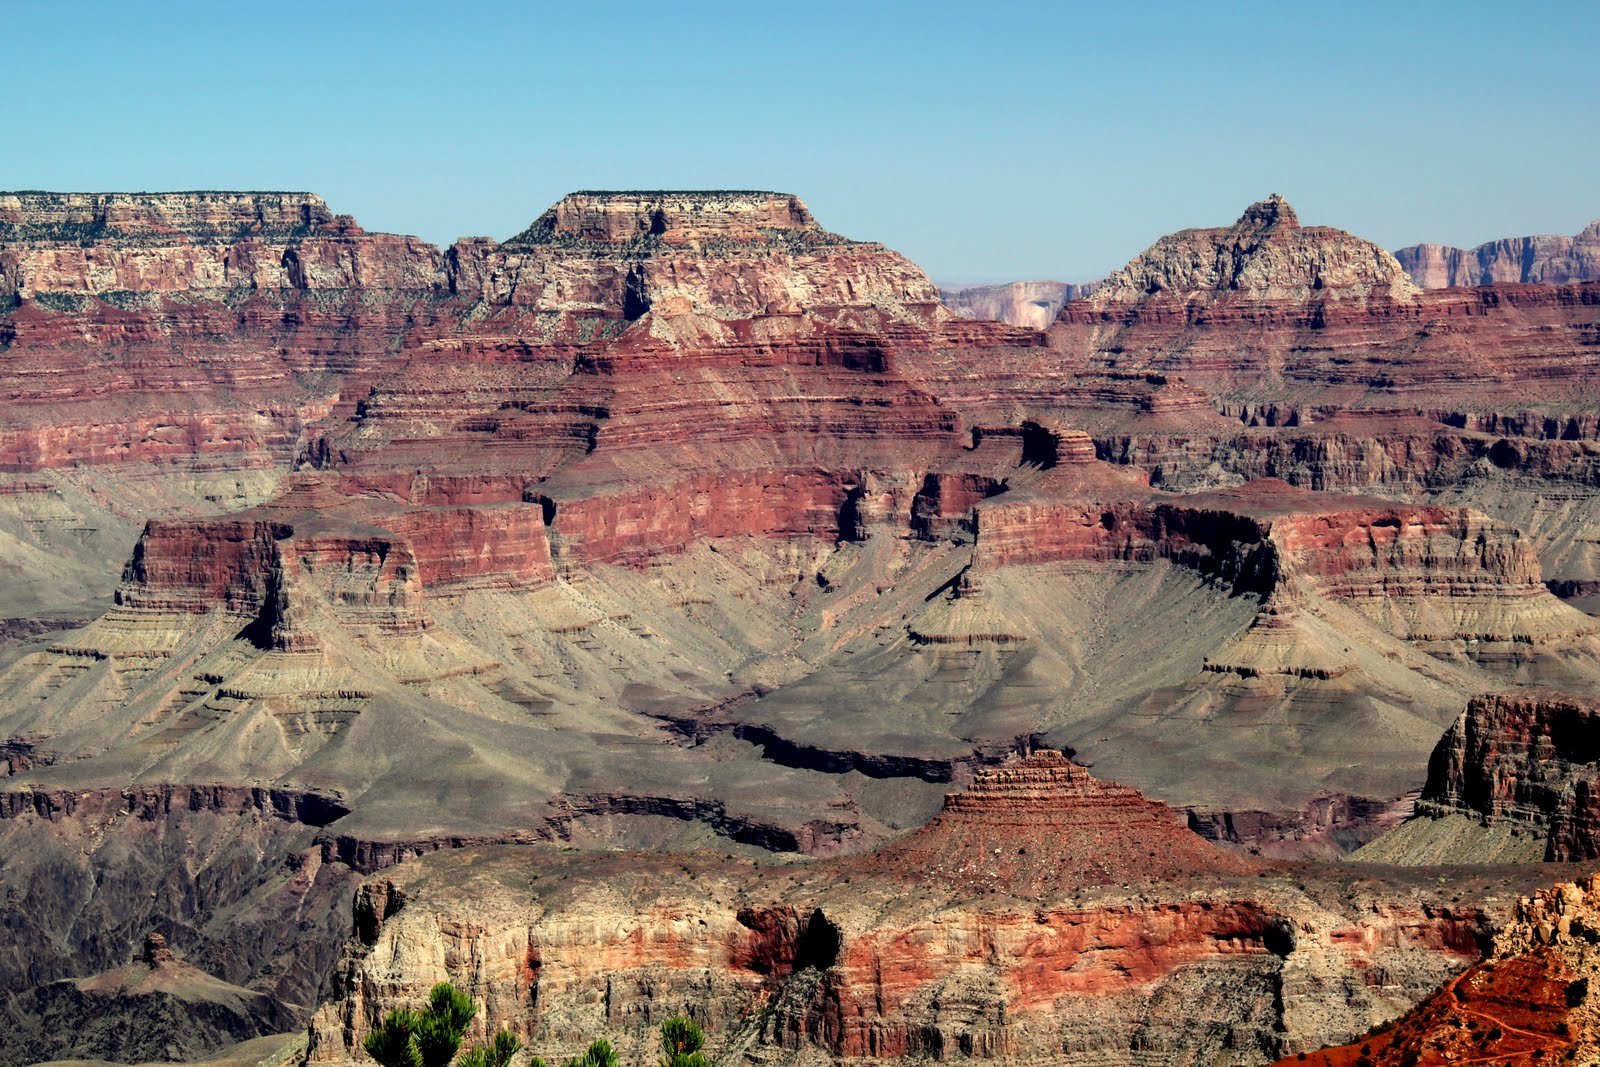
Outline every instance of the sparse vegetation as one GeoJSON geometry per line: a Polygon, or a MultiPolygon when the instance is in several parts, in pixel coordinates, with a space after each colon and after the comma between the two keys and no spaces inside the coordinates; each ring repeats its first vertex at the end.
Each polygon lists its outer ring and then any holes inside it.
{"type": "Polygon", "coordinates": [[[702,1029],[686,1016],[679,1016],[666,1020],[661,1027],[661,1039],[662,1055],[659,1062],[660,1067],[709,1067],[708,1061],[701,1051],[704,1041],[702,1029]]]}
{"type": "MultiPolygon", "coordinates": [[[[432,988],[427,1007],[420,1010],[398,1009],[389,1012],[362,1044],[367,1054],[384,1067],[449,1067],[456,1058],[463,1035],[478,1010],[470,997],[445,981],[432,988]]],[[[676,1016],[662,1023],[660,1067],[710,1067],[701,1049],[705,1041],[702,1029],[686,1016],[676,1016]]],[[[521,1039],[507,1029],[499,1030],[488,1044],[476,1046],[462,1053],[455,1067],[507,1067],[523,1046],[521,1039]]],[[[580,1055],[566,1060],[562,1067],[619,1067],[619,1056],[607,1038],[596,1038],[580,1055]]],[[[529,1058],[526,1067],[549,1067],[543,1058],[536,1055],[529,1058]]]]}
{"type": "MultiPolygon", "coordinates": [[[[471,998],[448,982],[441,982],[431,989],[428,1006],[422,1010],[398,1009],[391,1011],[363,1043],[365,1052],[384,1067],[447,1067],[455,1057],[466,1028],[476,1013],[476,1007],[471,998]]],[[[520,1040],[504,1029],[487,1045],[471,1049],[463,1059],[463,1067],[505,1067],[521,1046],[520,1040]]]]}

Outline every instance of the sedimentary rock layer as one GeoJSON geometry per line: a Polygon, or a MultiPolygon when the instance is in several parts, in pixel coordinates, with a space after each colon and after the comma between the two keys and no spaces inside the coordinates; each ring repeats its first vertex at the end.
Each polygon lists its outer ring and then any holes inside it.
{"type": "Polygon", "coordinates": [[[1415,283],[1425,289],[1505,283],[1535,283],[1554,284],[1600,278],[1600,221],[1595,221],[1575,236],[1529,236],[1491,241],[1468,250],[1436,244],[1421,244],[1401,249],[1394,254],[1415,283]]]}
{"type": "Polygon", "coordinates": [[[1600,974],[1600,880],[1591,875],[1576,882],[1559,884],[1519,899],[1513,917],[1496,933],[1488,958],[1459,975],[1403,1017],[1350,1044],[1281,1060],[1278,1066],[1305,1063],[1321,1067],[1350,1067],[1361,1062],[1381,1067],[1433,1067],[1453,1063],[1489,1062],[1522,1065],[1559,1062],[1591,1063],[1600,1055],[1600,1012],[1590,987],[1600,974]]]}
{"type": "Polygon", "coordinates": [[[1371,857],[1426,862],[1475,859],[1484,848],[1500,847],[1505,833],[1525,837],[1546,861],[1569,862],[1600,858],[1600,816],[1594,799],[1600,790],[1600,755],[1594,739],[1600,707],[1589,697],[1549,691],[1524,691],[1476,696],[1435,747],[1415,818],[1372,846],[1371,857]],[[1468,836],[1458,824],[1465,819],[1481,828],[1468,836]]]}
{"type": "Polygon", "coordinates": [[[687,1009],[709,1030],[712,1051],[796,1063],[815,1057],[969,1057],[1012,1062],[1254,1062],[1329,1035],[1358,1032],[1477,954],[1484,914],[1423,903],[1413,890],[1370,880],[1324,899],[1317,872],[1300,871],[1298,891],[1275,874],[1184,834],[1171,816],[1124,787],[1098,782],[1054,753],[1041,753],[979,778],[970,792],[952,796],[938,821],[871,858],[781,870],[721,861],[561,857],[540,851],[499,850],[435,857],[368,882],[360,893],[334,999],[312,1023],[311,1062],[346,1062],[383,1011],[416,1000],[432,981],[449,977],[484,1003],[473,1033],[507,1026],[542,1051],[562,1053],[603,1031],[629,1055],[648,1044],[654,1020],[687,1009]],[[1077,880],[1092,868],[1080,857],[1062,879],[1037,877],[1071,849],[1091,849],[1108,864],[1098,891],[1077,880]],[[1181,876],[1144,855],[1153,847],[1175,848],[1181,876]],[[1381,970],[1383,984],[1345,979],[1381,970]],[[983,888],[969,875],[986,868],[983,888]]]}
{"type": "MultiPolygon", "coordinates": [[[[1047,331],[957,318],[916,266],[884,247],[824,231],[794,197],[773,193],[575,193],[503,243],[478,237],[440,248],[365,231],[303,194],[16,195],[0,203],[0,547],[30,590],[86,582],[84,598],[43,606],[90,624],[0,648],[0,766],[32,854],[58,858],[98,886],[129,842],[158,822],[170,843],[149,879],[189,869],[179,841],[240,818],[273,856],[326,871],[321,886],[419,854],[490,840],[716,847],[721,853],[863,851],[936,815],[945,785],[1040,741],[1071,747],[1103,779],[1124,781],[1184,809],[1189,822],[1244,850],[1324,855],[1362,843],[1392,822],[1421,783],[1424,756],[1469,695],[1536,680],[1583,690],[1600,677],[1593,620],[1548,591],[1597,589],[1599,282],[1421,292],[1370,243],[1300,224],[1274,197],[1230,225],[1163,239],[1047,331]],[[323,825],[180,804],[147,819],[121,816],[123,792],[324,797],[340,814],[323,825]]],[[[999,1006],[1037,1005],[1003,967],[969,953],[989,918],[964,911],[956,940],[880,1006],[869,978],[905,947],[943,941],[927,911],[892,921],[854,909],[851,889],[724,907],[742,877],[693,868],[726,891],[713,908],[695,893],[628,927],[641,940],[692,912],[742,946],[737,928],[790,931],[731,974],[725,1019],[770,996],[772,1031],[764,1040],[832,1051],[1081,1050],[1098,1022],[1008,1030],[999,1006]],[[831,925],[858,954],[831,979],[822,965],[831,925]]],[[[1274,989],[1296,973],[1312,985],[1350,970],[1344,905],[1316,903],[1333,970],[1299,967],[1267,944],[1295,907],[1230,883],[1191,898],[1118,896],[1104,937],[1049,954],[1104,919],[1069,896],[1005,911],[1006,944],[1054,961],[1040,998],[1110,989],[1109,1020],[1169,1003],[1212,1004],[1195,1037],[1158,1026],[1115,1049],[1280,1051],[1274,989]]],[[[1177,815],[1063,772],[1091,803],[1054,812],[1062,840],[1103,840],[1190,856],[1177,815]]],[[[257,860],[233,865],[168,934],[209,968],[210,932],[232,916],[304,899],[308,939],[327,928],[323,888],[283,899],[257,860]]],[[[96,970],[120,963],[142,882],[118,911],[109,895],[45,959],[40,983],[94,945],[96,970]]],[[[1402,892],[1357,940],[1456,953],[1475,920],[1452,912],[1448,931],[1402,892]]],[[[305,979],[282,977],[270,961],[295,954],[264,934],[216,972],[308,1004],[305,979]]],[[[531,969],[526,900],[494,935],[514,947],[494,956],[507,975],[531,969]]],[[[960,840],[997,835],[999,812],[955,805],[939,825],[960,840]]],[[[6,863],[5,891],[32,899],[59,861],[6,863]]],[[[362,972],[374,1006],[424,973],[362,972]]],[[[1348,994],[1364,1026],[1398,1007],[1380,990],[1348,994]]],[[[586,926],[568,937],[573,968],[603,954],[586,926]]],[[[968,861],[959,910],[988,882],[989,864],[968,861]]],[[[1395,985],[1438,981],[1437,953],[1395,985]]]]}

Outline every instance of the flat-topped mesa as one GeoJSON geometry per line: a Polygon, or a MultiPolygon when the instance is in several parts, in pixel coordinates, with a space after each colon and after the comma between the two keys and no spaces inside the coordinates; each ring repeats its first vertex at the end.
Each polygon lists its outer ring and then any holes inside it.
{"type": "Polygon", "coordinates": [[[1217,847],[1185,828],[1176,811],[1128,786],[1098,779],[1056,750],[1038,750],[1012,765],[978,773],[968,790],[947,796],[942,813],[916,834],[873,855],[872,861],[897,870],[920,870],[954,883],[1028,894],[1051,888],[1194,876],[1203,872],[1248,872],[1256,867],[1253,860],[1217,847]]]}
{"type": "Polygon", "coordinates": [[[1095,308],[1139,302],[1162,293],[1183,296],[1236,293],[1259,299],[1304,299],[1314,294],[1387,295],[1397,298],[1413,296],[1417,290],[1393,255],[1371,242],[1330,227],[1303,227],[1289,203],[1277,194],[1250,206],[1231,227],[1183,230],[1162,238],[1126,267],[1110,276],[1088,299],[1095,308]]]}
{"type": "Polygon", "coordinates": [[[802,201],[788,194],[767,192],[630,191],[573,193],[542,214],[529,228],[493,250],[478,250],[484,300],[491,305],[509,305],[553,316],[638,319],[651,312],[654,321],[695,316],[704,320],[698,327],[652,331],[660,345],[723,343],[732,338],[709,322],[770,316],[793,321],[803,316],[873,333],[891,321],[931,326],[943,315],[936,288],[921,269],[879,243],[852,241],[819,227],[802,201]]]}
{"type": "Polygon", "coordinates": [[[83,243],[108,239],[121,243],[218,243],[249,239],[281,240],[320,234],[358,235],[363,232],[349,216],[334,216],[320,196],[300,192],[65,193],[28,191],[0,193],[0,244],[83,243]]]}
{"type": "MultiPolygon", "coordinates": [[[[403,235],[368,234],[348,215],[335,215],[318,195],[301,192],[68,193],[30,192],[0,193],[0,308],[31,301],[39,311],[97,317],[106,305],[76,298],[90,295],[128,313],[143,314],[161,294],[180,292],[201,296],[201,304],[187,299],[182,311],[135,335],[140,343],[164,343],[163,333],[187,328],[217,308],[223,290],[233,290],[236,300],[255,294],[289,294],[297,290],[380,290],[432,295],[447,285],[436,247],[403,235]]],[[[230,304],[217,321],[192,326],[209,343],[225,342],[257,320],[248,315],[241,321],[230,304]]],[[[71,342],[84,336],[82,329],[63,331],[35,321],[19,333],[24,347],[71,342]]],[[[380,301],[365,293],[364,310],[380,301]]],[[[337,318],[335,328],[345,328],[349,319],[337,318]]]]}
{"type": "Polygon", "coordinates": [[[779,233],[801,234],[826,243],[845,243],[819,227],[802,201],[791,194],[765,191],[728,190],[724,191],[580,191],[568,195],[538,218],[529,229],[506,243],[511,246],[539,244],[565,239],[614,244],[654,237],[670,244],[709,240],[759,242],[779,233]]]}

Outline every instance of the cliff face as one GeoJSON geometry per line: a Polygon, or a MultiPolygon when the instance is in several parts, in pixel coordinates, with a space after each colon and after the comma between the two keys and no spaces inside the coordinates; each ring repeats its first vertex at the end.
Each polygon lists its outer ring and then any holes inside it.
{"type": "Polygon", "coordinates": [[[1066,283],[1051,281],[1020,281],[999,285],[975,286],[958,289],[940,289],[940,298],[945,307],[963,317],[997,321],[1038,330],[1048,329],[1065,302],[1089,296],[1099,283],[1066,283]]]}
{"type": "Polygon", "coordinates": [[[762,191],[661,191],[657,192],[601,191],[573,193],[538,218],[530,229],[511,243],[530,243],[564,237],[611,243],[658,236],[672,242],[719,240],[755,241],[766,239],[770,231],[821,234],[806,206],[794,195],[762,191]]]}
{"type": "Polygon", "coordinates": [[[943,815],[902,843],[864,858],[786,871],[699,857],[670,865],[651,858],[560,857],[505,849],[431,858],[370,881],[359,893],[335,995],[312,1022],[311,1062],[348,1062],[377,1018],[448,976],[486,1006],[473,1031],[509,1027],[539,1049],[562,1053],[604,1030],[628,1055],[647,1046],[655,1020],[688,1009],[709,1032],[712,1050],[796,1063],[815,1057],[967,1057],[1012,1062],[1249,1062],[1365,1027],[1475,954],[1483,914],[1422,903],[1411,890],[1367,881],[1342,904],[1324,893],[1316,871],[1302,872],[1298,891],[1179,828],[1174,817],[1126,788],[1096,781],[1055,753],[1039,753],[977,779],[970,791],[948,797],[943,815]],[[1342,980],[1370,970],[1384,982],[1342,980]]]}
{"type": "Polygon", "coordinates": [[[1496,934],[1488,958],[1459,975],[1395,1023],[1349,1045],[1327,1049],[1280,1061],[1280,1065],[1308,1063],[1319,1067],[1345,1067],[1360,1062],[1386,1067],[1484,1061],[1531,1065],[1546,1062],[1593,1062],[1600,1053],[1600,1011],[1590,989],[1600,970],[1600,880],[1591,875],[1575,882],[1559,884],[1520,898],[1512,917],[1496,934]]]}
{"type": "MultiPolygon", "coordinates": [[[[1588,291],[1545,287],[1437,301],[1414,293],[1371,243],[1299,221],[1279,197],[1252,206],[1235,225],[1167,237],[1088,300],[1070,303],[1049,336],[949,316],[922,272],[884,247],[831,235],[785,193],[586,193],[566,198],[505,244],[467,239],[444,251],[362,230],[305,195],[14,196],[4,250],[22,269],[11,314],[16,465],[51,472],[115,469],[102,511],[136,512],[137,500],[221,464],[259,468],[264,486],[234,492],[228,517],[165,516],[145,525],[109,614],[83,633],[34,652],[0,683],[21,697],[11,731],[29,743],[113,747],[114,708],[137,706],[140,731],[235,730],[215,709],[236,702],[308,736],[251,735],[280,773],[299,775],[327,739],[385,729],[363,711],[397,693],[421,720],[431,700],[539,737],[537,710],[636,736],[734,702],[742,710],[695,727],[764,738],[808,777],[834,765],[952,768],[1036,734],[1089,744],[1139,786],[1168,779],[1095,724],[1176,689],[1216,709],[1262,701],[1291,718],[1314,701],[1404,724],[1361,773],[1226,798],[1193,782],[1166,795],[1214,825],[1289,825],[1327,811],[1388,811],[1405,791],[1402,772],[1468,693],[1512,681],[1575,682],[1594,669],[1593,626],[1540,588],[1546,573],[1510,523],[1464,505],[1328,498],[1342,484],[1389,495],[1496,484],[1503,477],[1581,482],[1591,465],[1584,418],[1499,405],[1492,376],[1458,407],[1436,393],[1463,351],[1516,344],[1518,375],[1549,389],[1583,388],[1588,291]],[[1164,592],[1125,599],[1127,635],[1159,632],[1185,577],[1230,623],[1153,655],[1136,683],[1098,686],[1099,661],[1143,640],[1082,639],[1093,617],[1022,609],[1032,584],[1092,605],[1114,581],[1150,581],[1164,592]],[[800,682],[853,709],[851,744],[778,689],[800,682]],[[856,656],[894,683],[895,713],[857,699],[856,656]],[[1014,710],[1039,676],[1064,710],[1038,716],[1014,710]],[[121,255],[148,255],[162,270],[118,274],[121,255]],[[1429,391],[1427,411],[1397,411],[1394,394],[1429,391]],[[175,669],[129,671],[137,654],[175,669]]],[[[576,770],[566,752],[534,760],[539,802],[558,800],[576,770]]],[[[226,758],[179,743],[169,763],[210,768],[226,758]]],[[[1577,557],[1576,515],[1541,541],[1577,557]]],[[[360,793],[374,783],[331,765],[314,773],[360,793]]],[[[755,821],[816,841],[791,812],[755,821]]],[[[824,820],[872,834],[881,813],[824,820]]],[[[712,782],[673,803],[722,801],[712,782]]]]}
{"type": "Polygon", "coordinates": [[[1250,206],[1233,226],[1225,229],[1188,230],[1163,238],[1123,269],[1110,275],[1090,297],[1091,303],[1102,308],[1160,293],[1233,293],[1268,299],[1304,299],[1316,291],[1343,294],[1356,298],[1379,297],[1404,298],[1416,291],[1394,257],[1375,245],[1327,227],[1302,227],[1293,209],[1282,197],[1276,195],[1250,206]]]}
{"type": "Polygon", "coordinates": [[[74,464],[171,463],[194,469],[225,460],[233,469],[284,465],[306,427],[340,402],[339,380],[392,350],[410,324],[430,318],[446,283],[438,250],[412,238],[368,234],[310,194],[186,193],[178,194],[9,194],[0,196],[0,305],[6,309],[0,343],[8,355],[0,386],[9,403],[0,419],[0,470],[37,470],[74,464]]]}
{"type": "Polygon", "coordinates": [[[1591,739],[1600,709],[1587,697],[1536,691],[1477,696],[1441,739],[1429,762],[1428,779],[1417,805],[1417,818],[1396,834],[1415,851],[1428,835],[1439,839],[1432,851],[1444,856],[1451,817],[1467,816],[1488,831],[1509,831],[1542,843],[1542,859],[1555,862],[1589,860],[1600,856],[1600,815],[1595,802],[1599,756],[1591,739]]]}
{"type": "Polygon", "coordinates": [[[589,309],[634,320],[653,308],[662,316],[705,315],[723,319],[804,312],[829,318],[864,309],[931,322],[938,293],[918,269],[882,246],[853,242],[821,229],[798,198],[776,193],[685,193],[681,194],[577,193],[563,199],[527,229],[488,255],[483,267],[486,300],[547,312],[589,309]]]}
{"type": "MultiPolygon", "coordinates": [[[[1210,1004],[1200,1037],[1154,1022],[1142,1039],[1180,1059],[1202,1046],[1276,1051],[1275,981],[1333,982],[1340,964],[1297,971],[1266,943],[1292,903],[1237,888],[1190,897],[1121,895],[1133,876],[1195,864],[1255,886],[1253,861],[1183,837],[1179,819],[1244,852],[1323,857],[1366,843],[1404,815],[1430,749],[1469,696],[1535,681],[1585,691],[1600,677],[1600,639],[1590,615],[1556,599],[1600,588],[1595,349],[1600,282],[1418,293],[1381,249],[1335,229],[1301,226],[1281,199],[1254,205],[1236,225],[1174,234],[1041,332],[951,315],[922,271],[888,249],[826,232],[792,196],[733,193],[574,193],[509,242],[465,238],[446,249],[362,230],[305,195],[15,196],[0,249],[9,288],[0,313],[0,609],[8,633],[45,633],[0,649],[0,753],[7,832],[50,863],[0,865],[0,890],[42,917],[2,948],[18,961],[48,942],[28,987],[63,977],[76,955],[104,968],[146,899],[183,913],[173,944],[210,968],[214,924],[304,901],[307,938],[320,937],[333,905],[321,889],[298,897],[262,868],[315,854],[328,885],[417,855],[495,841],[833,855],[867,851],[938,816],[944,787],[1040,742],[1069,747],[1095,771],[1034,766],[1015,792],[1054,820],[1055,835],[1008,856],[1009,786],[987,780],[900,863],[944,870],[961,933],[947,941],[932,910],[892,919],[855,909],[849,889],[783,896],[749,916],[691,893],[663,896],[627,936],[747,962],[691,978],[731,1007],[776,997],[768,1039],[857,1052],[1092,1047],[1098,1023],[1062,1030],[1041,1012],[1013,1033],[999,1010],[1108,989],[1104,1017],[1124,1022],[1165,1003],[1210,1004]],[[168,845],[120,909],[110,889],[76,918],[43,900],[60,867],[100,884],[157,823],[168,845]],[[1037,996],[980,953],[992,915],[974,905],[1011,878],[1037,896],[1002,910],[1005,951],[1051,959],[1037,996]],[[233,818],[255,829],[210,884],[178,841],[233,818]],[[859,953],[827,980],[809,933],[817,906],[859,953]],[[919,961],[882,1004],[874,984],[906,952],[919,961]],[[65,620],[41,610],[77,582],[90,590],[65,620]],[[1104,893],[1092,906],[1067,897],[1063,870],[1104,893]],[[990,857],[945,866],[945,853],[977,842],[990,857]]],[[[281,919],[218,974],[250,989],[272,988],[302,920],[281,919]]],[[[583,897],[548,935],[575,969],[606,958],[583,908],[631,923],[626,904],[583,897]]],[[[1355,941],[1460,945],[1402,892],[1355,941]]],[[[489,934],[512,1001],[530,988],[526,900],[489,934]]],[[[623,961],[608,1003],[653,1011],[656,971],[623,961]]],[[[430,978],[399,959],[360,977],[375,999],[430,978]]],[[[604,988],[596,970],[575,983],[568,1035],[594,1023],[604,988]]],[[[1333,953],[1363,920],[1325,901],[1310,920],[1333,953]]],[[[889,902],[908,891],[887,859],[871,876],[889,902]]],[[[1350,1016],[1375,1022],[1382,986],[1350,1016]]]]}
{"type": "Polygon", "coordinates": [[[1593,222],[1576,236],[1531,236],[1491,241],[1470,250],[1435,244],[1422,244],[1399,250],[1394,255],[1417,285],[1426,289],[1511,283],[1555,284],[1600,278],[1600,221],[1593,222]]]}

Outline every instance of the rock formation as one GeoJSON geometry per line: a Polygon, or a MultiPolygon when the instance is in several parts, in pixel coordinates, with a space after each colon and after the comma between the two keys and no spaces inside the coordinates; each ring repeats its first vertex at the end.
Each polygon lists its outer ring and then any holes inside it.
{"type": "Polygon", "coordinates": [[[137,962],[87,978],[63,980],[33,989],[6,1005],[7,1053],[16,1063],[88,1057],[121,1061],[195,1059],[250,1038],[277,1033],[291,1026],[294,1013],[265,994],[231,985],[177,959],[160,933],[148,934],[137,962]]]}
{"type": "Polygon", "coordinates": [[[1600,1055],[1600,1013],[1590,992],[1600,973],[1600,876],[1590,875],[1574,883],[1563,883],[1521,898],[1511,919],[1496,933],[1488,958],[1457,976],[1404,1017],[1350,1044],[1282,1060],[1278,1066],[1305,1063],[1320,1067],[1348,1067],[1361,1061],[1379,1067],[1429,1067],[1451,1063],[1490,1062],[1531,1066],[1542,1063],[1593,1063],[1600,1055]]]}
{"type": "Polygon", "coordinates": [[[1396,258],[1417,285],[1427,289],[1507,283],[1531,283],[1556,284],[1600,278],[1600,219],[1572,237],[1544,235],[1501,239],[1467,250],[1436,244],[1420,244],[1396,251],[1396,258]]]}
{"type": "Polygon", "coordinates": [[[1161,239],[1139,258],[1103,281],[1089,299],[1100,308],[1161,293],[1184,294],[1234,293],[1261,299],[1302,300],[1316,292],[1404,298],[1416,291],[1395,258],[1372,243],[1326,227],[1302,227],[1293,208],[1277,194],[1250,206],[1231,228],[1186,230],[1161,239]]]}
{"type": "MultiPolygon", "coordinates": [[[[1306,1023],[1274,1007],[1276,982],[1331,989],[1379,942],[1400,992],[1341,992],[1348,1034],[1397,1012],[1465,956],[1481,915],[1385,883],[1370,921],[1318,890],[1304,900],[1261,893],[1256,856],[1330,857],[1374,839],[1408,814],[1429,751],[1469,697],[1535,683],[1584,692],[1600,679],[1600,629],[1582,608],[1600,589],[1600,421],[1594,414],[1600,282],[1420,291],[1381,248],[1329,227],[1302,226],[1280,197],[1251,206],[1236,224],[1168,236],[1041,331],[952,315],[922,271],[886,247],[829,233],[787,193],[573,193],[506,242],[467,237],[444,249],[362,229],[307,194],[7,194],[0,209],[0,771],[0,887],[27,905],[0,944],[0,989],[14,997],[122,964],[128,940],[160,926],[179,956],[305,1016],[317,998],[344,895],[359,876],[432,852],[496,844],[709,849],[727,856],[636,915],[612,898],[605,913],[641,944],[716,927],[693,958],[747,961],[692,978],[729,1021],[770,1003],[768,1044],[857,1053],[1099,1049],[1094,1013],[1077,1029],[1003,1021],[1091,991],[1108,1021],[1200,997],[1207,1022],[1192,1036],[1162,1024],[1113,1046],[1276,1055],[1306,1023]],[[1006,834],[1016,791],[1054,818],[1055,833],[1018,853],[946,865],[954,927],[890,906],[907,892],[902,871],[1006,834]],[[814,892],[800,879],[740,921],[741,858],[777,852],[821,857],[814,892]],[[1041,743],[1068,748],[1094,772],[1037,762],[939,810],[948,788],[1041,743]],[[1305,971],[1267,943],[1291,913],[1327,951],[1305,971]],[[1133,886],[1194,863],[1215,877],[1198,898],[1133,886]],[[938,951],[879,1003],[883,964],[924,941],[938,951]],[[1010,976],[1035,951],[1054,961],[1037,997],[1010,976]],[[830,924],[858,952],[821,979],[830,924]],[[996,943],[980,901],[1011,894],[996,943]],[[872,851],[938,816],[933,835],[872,851]],[[1387,958],[1413,928],[1423,955],[1387,958]],[[852,870],[883,906],[853,903],[852,870]]],[[[558,1037],[650,1005],[656,974],[575,918],[596,907],[605,856],[566,868],[585,888],[551,911],[576,1000],[552,1019],[558,1037]],[[628,971],[605,997],[598,967],[628,971]]],[[[444,950],[425,968],[373,939],[340,995],[349,1020],[456,967],[444,950]]],[[[517,897],[487,935],[506,1005],[530,988],[528,901],[517,897]]],[[[419,924],[466,869],[439,857],[393,881],[419,924]]],[[[523,850],[543,878],[566,862],[550,850],[523,850]]],[[[490,883],[527,880],[496,858],[490,883]]]]}
{"type": "Polygon", "coordinates": [[[941,288],[939,292],[942,303],[953,312],[967,318],[994,320],[1039,330],[1048,328],[1065,302],[1088,296],[1099,283],[1067,283],[1052,281],[1021,281],[996,285],[972,286],[955,289],[941,288]]]}
{"type": "Polygon", "coordinates": [[[981,1058],[1012,1062],[1258,1062],[1285,1049],[1364,1029],[1475,956],[1484,913],[1429,902],[1413,888],[1366,879],[1331,893],[1319,873],[1301,871],[1298,882],[1186,834],[1173,815],[1122,786],[1097,781],[1056,753],[1040,752],[978,778],[971,790],[948,797],[943,815],[901,843],[864,857],[785,868],[698,857],[559,856],[539,850],[485,849],[402,865],[362,886],[334,997],[312,1022],[311,1063],[347,1062],[376,1018],[446,977],[472,992],[486,1007],[474,1031],[509,1027],[540,1048],[564,1053],[603,1029],[629,1055],[648,1046],[653,1021],[689,1009],[709,1032],[713,1053],[806,1063],[816,1056],[981,1058]],[[1382,973],[1382,983],[1348,976],[1382,973]]]}
{"type": "Polygon", "coordinates": [[[1600,792],[1600,753],[1593,740],[1600,708],[1591,698],[1547,691],[1524,691],[1475,697],[1439,742],[1429,762],[1428,777],[1411,821],[1374,843],[1362,854],[1378,860],[1437,863],[1521,858],[1565,862],[1600,859],[1600,822],[1593,798],[1600,792]]]}

